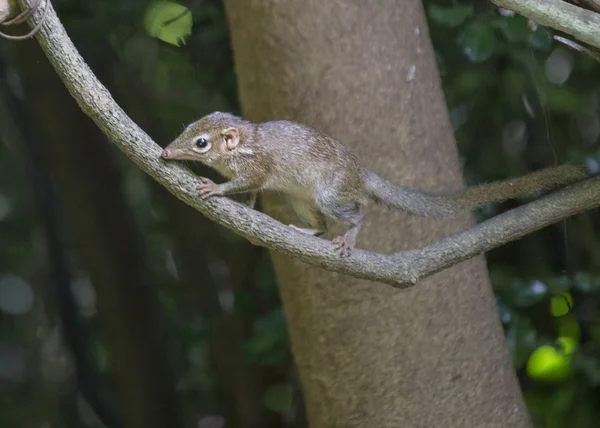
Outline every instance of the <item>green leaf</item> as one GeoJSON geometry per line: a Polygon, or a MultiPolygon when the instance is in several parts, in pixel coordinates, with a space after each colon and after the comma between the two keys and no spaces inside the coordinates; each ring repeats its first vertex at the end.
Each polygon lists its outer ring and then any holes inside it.
{"type": "Polygon", "coordinates": [[[461,47],[464,54],[471,62],[483,62],[491,57],[497,44],[497,40],[494,32],[491,26],[476,22],[475,22],[468,25],[459,37],[458,42],[461,47]]]}
{"type": "Polygon", "coordinates": [[[536,349],[531,355],[527,362],[526,371],[530,378],[537,380],[548,382],[558,382],[563,380],[570,376],[572,371],[571,364],[571,359],[569,355],[557,346],[547,345],[543,345],[536,349]]]}
{"type": "Polygon", "coordinates": [[[191,11],[185,7],[179,4],[167,1],[158,1],[151,4],[147,10],[144,19],[144,25],[147,32],[152,36],[172,45],[179,46],[185,43],[185,39],[190,35],[192,31],[193,19],[191,11]]]}
{"type": "Polygon", "coordinates": [[[552,316],[557,317],[565,316],[570,312],[573,307],[573,298],[569,292],[566,292],[552,297],[550,303],[550,308],[552,316]]]}
{"type": "Polygon", "coordinates": [[[293,394],[292,387],[287,384],[276,384],[269,386],[265,394],[265,406],[270,410],[277,413],[283,413],[289,410],[293,403],[293,394]]]}
{"type": "Polygon", "coordinates": [[[428,9],[428,13],[432,21],[433,21],[445,27],[454,28],[460,25],[469,17],[473,15],[473,5],[463,5],[459,4],[451,7],[445,7],[433,4],[428,9]]]}

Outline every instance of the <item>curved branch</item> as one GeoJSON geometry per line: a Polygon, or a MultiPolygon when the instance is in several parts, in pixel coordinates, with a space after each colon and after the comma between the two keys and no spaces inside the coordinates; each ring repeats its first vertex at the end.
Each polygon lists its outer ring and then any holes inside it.
{"type": "MultiPolygon", "coordinates": [[[[591,179],[496,217],[473,228],[420,249],[388,255],[355,249],[351,257],[341,258],[330,241],[299,233],[266,215],[226,198],[212,198],[206,201],[197,197],[195,189],[200,182],[198,178],[182,166],[161,161],[160,156],[161,148],[142,130],[137,126],[115,102],[106,88],[99,82],[78,52],[66,33],[53,8],[49,5],[49,10],[44,24],[36,37],[49,60],[80,107],[126,155],[144,171],[166,188],[174,195],[212,220],[230,229],[255,244],[296,257],[308,263],[333,271],[357,277],[386,283],[399,288],[406,288],[427,276],[584,210],[600,206],[600,179],[591,179]]],[[[36,11],[31,20],[32,26],[38,23],[41,15],[36,11]]],[[[26,0],[20,0],[24,7],[26,0]]]]}
{"type": "MultiPolygon", "coordinates": [[[[19,24],[25,22],[33,12],[39,8],[42,0],[35,0],[36,3],[31,4],[29,9],[22,12],[10,19],[6,20],[15,10],[8,10],[8,16],[4,16],[4,5],[0,3],[0,21],[0,25],[5,26],[19,24]]],[[[46,14],[48,10],[49,0],[46,0],[44,11],[42,16],[34,27],[25,35],[10,35],[0,31],[0,37],[10,40],[17,41],[29,39],[40,29],[43,24],[46,14]]],[[[12,0],[12,5],[9,1],[8,6],[9,8],[14,7],[16,0],[12,0]]]]}
{"type": "Polygon", "coordinates": [[[561,0],[491,0],[494,4],[505,9],[511,10],[528,18],[543,26],[547,26],[571,35],[576,38],[595,47],[600,49],[600,14],[565,2],[561,0]]]}

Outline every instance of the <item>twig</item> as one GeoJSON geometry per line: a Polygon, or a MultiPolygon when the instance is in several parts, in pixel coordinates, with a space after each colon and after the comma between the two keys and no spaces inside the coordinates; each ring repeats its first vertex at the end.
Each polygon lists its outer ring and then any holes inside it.
{"type": "MultiPolygon", "coordinates": [[[[201,181],[189,171],[178,164],[162,162],[159,157],[161,148],[128,117],[94,75],[74,46],[51,6],[47,18],[36,37],[49,60],[69,91],[81,108],[123,152],[143,170],[177,197],[214,221],[232,230],[254,244],[297,257],[307,263],[359,278],[383,282],[399,288],[410,287],[419,280],[434,273],[582,211],[600,206],[600,178],[590,179],[503,214],[470,229],[420,249],[388,255],[355,249],[349,258],[340,258],[330,241],[308,236],[295,231],[270,217],[226,198],[212,198],[206,201],[196,196],[195,188],[201,181]]],[[[40,12],[35,12],[32,18],[34,26],[39,22],[40,12]]],[[[27,0],[20,0],[22,5],[27,5],[27,0]]]]}
{"type": "Polygon", "coordinates": [[[600,62],[600,52],[594,50],[586,47],[570,40],[561,36],[554,35],[553,38],[561,43],[562,43],[570,48],[579,52],[584,53],[588,55],[594,59],[600,62]]]}
{"type": "Polygon", "coordinates": [[[491,0],[494,4],[505,9],[511,10],[524,16],[542,25],[550,27],[568,34],[590,45],[600,49],[600,14],[595,13],[577,6],[558,0],[491,0]]]}
{"type": "MultiPolygon", "coordinates": [[[[46,0],[42,15],[38,22],[27,34],[18,36],[10,35],[0,31],[0,37],[10,40],[14,40],[16,41],[29,39],[37,33],[43,24],[49,9],[50,0],[46,0]]],[[[31,4],[19,14],[13,18],[5,21],[0,21],[0,25],[5,26],[19,24],[25,22],[40,6],[40,5],[43,0],[34,0],[31,4]]]]}
{"type": "MultiPolygon", "coordinates": [[[[34,10],[41,4],[41,0],[37,0],[36,3],[32,4],[30,9],[21,12],[11,19],[0,21],[1,25],[5,26],[22,23],[26,21],[34,10]]],[[[10,3],[9,6],[10,8],[10,3]]]]}

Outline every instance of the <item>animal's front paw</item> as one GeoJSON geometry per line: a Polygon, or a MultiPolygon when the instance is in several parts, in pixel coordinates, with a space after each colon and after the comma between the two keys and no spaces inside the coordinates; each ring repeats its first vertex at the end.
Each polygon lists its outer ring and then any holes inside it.
{"type": "Polygon", "coordinates": [[[354,244],[348,236],[344,235],[342,236],[338,236],[333,239],[332,242],[336,248],[339,252],[341,257],[349,257],[353,248],[354,248],[354,244]]]}
{"type": "Polygon", "coordinates": [[[221,190],[220,185],[215,184],[212,180],[204,177],[200,177],[202,184],[198,185],[197,188],[199,194],[204,200],[212,196],[219,195],[223,195],[221,190]]]}

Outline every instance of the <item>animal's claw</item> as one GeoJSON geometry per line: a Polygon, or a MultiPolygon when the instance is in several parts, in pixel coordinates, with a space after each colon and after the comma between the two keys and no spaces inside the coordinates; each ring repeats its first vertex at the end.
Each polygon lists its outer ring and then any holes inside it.
{"type": "Polygon", "coordinates": [[[334,238],[333,237],[332,242],[336,248],[339,252],[341,257],[349,257],[353,248],[353,245],[349,242],[348,241],[345,236],[338,236],[334,238]]]}

